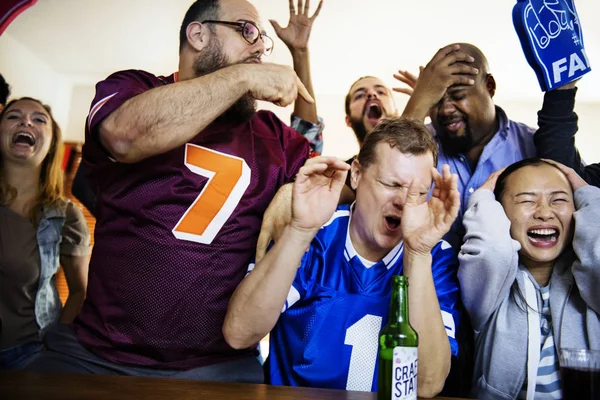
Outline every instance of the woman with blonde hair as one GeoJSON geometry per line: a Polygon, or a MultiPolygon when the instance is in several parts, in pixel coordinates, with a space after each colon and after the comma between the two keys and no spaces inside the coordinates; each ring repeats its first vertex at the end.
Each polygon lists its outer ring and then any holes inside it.
{"type": "Polygon", "coordinates": [[[69,323],[73,321],[83,302],[87,283],[88,257],[90,252],[89,231],[81,211],[63,196],[63,182],[62,163],[63,147],[60,129],[52,115],[50,107],[33,98],[21,98],[8,103],[0,114],[0,369],[24,368],[42,349],[42,336],[53,322],[69,323]],[[69,290],[69,295],[63,309],[56,286],[55,279],[59,264],[63,266],[69,290]]]}

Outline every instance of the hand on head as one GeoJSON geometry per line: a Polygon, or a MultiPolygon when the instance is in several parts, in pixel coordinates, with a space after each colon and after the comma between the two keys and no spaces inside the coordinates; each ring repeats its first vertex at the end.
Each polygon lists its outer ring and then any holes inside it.
{"type": "Polygon", "coordinates": [[[460,207],[460,195],[458,191],[458,176],[451,173],[449,165],[444,165],[441,176],[434,167],[431,172],[434,184],[434,188],[430,199],[423,203],[419,203],[419,183],[416,179],[411,182],[403,209],[402,218],[402,229],[405,247],[409,251],[421,254],[429,254],[434,247],[450,229],[458,214],[460,207]]]}
{"type": "MultiPolygon", "coordinates": [[[[429,62],[420,72],[419,76],[416,80],[414,75],[406,72],[400,75],[395,75],[395,77],[413,88],[413,95],[417,94],[422,97],[429,103],[433,105],[440,100],[448,88],[454,85],[473,85],[475,77],[479,73],[478,69],[473,67],[469,64],[475,61],[473,57],[461,50],[459,44],[453,44],[440,49],[429,62]]],[[[396,91],[407,93],[407,90],[402,91],[399,87],[396,91]]]]}
{"type": "Polygon", "coordinates": [[[498,178],[506,168],[502,168],[502,169],[496,171],[490,175],[486,181],[478,190],[489,190],[492,192],[494,192],[498,178]]]}
{"type": "Polygon", "coordinates": [[[564,165],[553,160],[547,159],[541,159],[544,161],[554,165],[558,168],[564,173],[571,185],[573,192],[580,188],[585,186],[589,186],[589,184],[571,168],[564,165]]]}

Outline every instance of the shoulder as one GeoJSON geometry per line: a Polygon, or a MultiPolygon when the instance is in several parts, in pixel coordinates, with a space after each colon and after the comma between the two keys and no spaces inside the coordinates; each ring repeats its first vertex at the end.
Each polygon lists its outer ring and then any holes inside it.
{"type": "Polygon", "coordinates": [[[350,205],[340,205],[336,210],[331,217],[320,229],[315,238],[319,242],[327,246],[332,242],[345,241],[350,217],[350,205]]]}
{"type": "Polygon", "coordinates": [[[444,266],[453,265],[457,264],[457,252],[450,243],[442,239],[436,245],[432,250],[432,262],[433,266],[444,266]]]}
{"type": "Polygon", "coordinates": [[[123,70],[115,72],[109,75],[104,81],[117,80],[129,80],[146,81],[150,82],[159,81],[165,77],[158,77],[146,71],[140,70],[128,69],[130,70],[123,70]]]}
{"type": "Polygon", "coordinates": [[[524,137],[528,139],[533,139],[533,134],[536,132],[537,128],[531,127],[524,123],[515,121],[508,118],[506,113],[500,106],[496,106],[496,112],[500,121],[500,129],[505,129],[510,134],[516,135],[520,137],[524,137]]]}
{"type": "Polygon", "coordinates": [[[537,130],[536,128],[528,126],[527,124],[510,120],[509,121],[509,126],[511,131],[522,137],[531,138],[537,130]]]}
{"type": "Polygon", "coordinates": [[[63,232],[68,229],[77,231],[82,233],[87,234],[89,231],[85,217],[83,213],[79,207],[74,203],[68,200],[65,209],[65,221],[63,229],[63,232]]]}
{"type": "Polygon", "coordinates": [[[140,92],[168,84],[174,82],[173,76],[167,77],[159,77],[142,70],[124,70],[113,73],[104,80],[97,83],[96,88],[97,99],[98,96],[115,94],[120,91],[132,91],[140,92]]]}
{"type": "Polygon", "coordinates": [[[289,128],[276,114],[271,111],[267,110],[260,110],[256,112],[256,113],[253,119],[261,123],[271,126],[281,128],[285,127],[289,128]]]}

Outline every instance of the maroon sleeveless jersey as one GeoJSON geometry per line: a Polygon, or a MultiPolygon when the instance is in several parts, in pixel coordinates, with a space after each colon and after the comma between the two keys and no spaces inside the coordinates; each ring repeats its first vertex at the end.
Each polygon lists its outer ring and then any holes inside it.
{"type": "Polygon", "coordinates": [[[291,181],[308,156],[309,145],[306,139],[282,122],[271,112],[260,111],[247,123],[214,122],[185,145],[165,153],[131,164],[117,163],[99,142],[98,128],[103,119],[129,99],[148,90],[176,82],[177,76],[160,77],[141,71],[117,72],[98,84],[87,122],[83,159],[91,183],[98,196],[95,242],[90,263],[87,297],[74,326],[78,339],[86,348],[104,359],[120,364],[182,370],[255,355],[255,350],[235,351],[226,344],[222,334],[223,321],[231,295],[246,273],[247,266],[254,254],[263,214],[279,186],[291,181]]]}

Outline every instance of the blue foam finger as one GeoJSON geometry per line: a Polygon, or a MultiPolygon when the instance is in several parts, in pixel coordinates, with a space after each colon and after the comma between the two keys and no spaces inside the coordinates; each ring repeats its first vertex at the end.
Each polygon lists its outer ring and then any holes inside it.
{"type": "Polygon", "coordinates": [[[574,0],[518,0],[513,9],[513,22],[527,60],[530,65],[536,73],[541,89],[545,91],[555,89],[579,78],[591,71],[590,65],[585,52],[581,24],[575,7],[574,0]]]}

